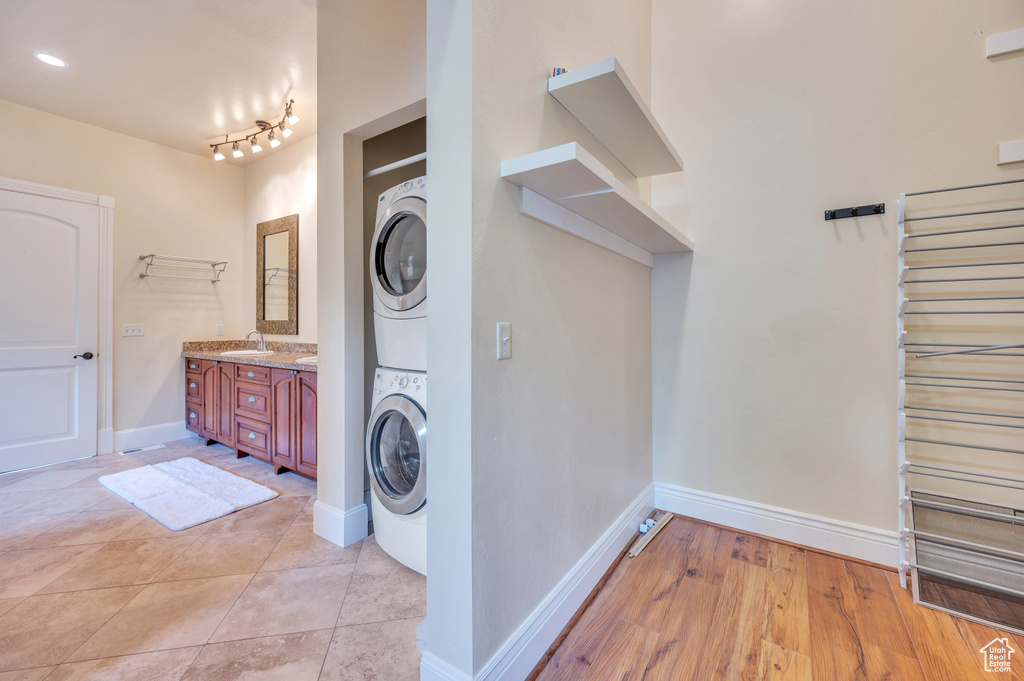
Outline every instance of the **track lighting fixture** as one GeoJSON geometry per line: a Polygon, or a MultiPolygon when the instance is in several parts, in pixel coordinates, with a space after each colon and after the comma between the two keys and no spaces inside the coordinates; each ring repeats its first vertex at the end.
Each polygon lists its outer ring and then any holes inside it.
{"type": "MultiPolygon", "coordinates": [[[[68,66],[67,62],[57,57],[44,53],[35,53],[36,58],[45,63],[51,66],[63,68],[68,66]]],[[[286,115],[290,115],[290,106],[286,110],[286,115]]],[[[298,117],[293,117],[297,121],[298,117]]]]}
{"type": "Polygon", "coordinates": [[[285,112],[278,124],[272,124],[266,121],[260,120],[255,121],[256,131],[246,133],[242,136],[231,140],[227,134],[224,141],[209,145],[213,148],[214,159],[218,161],[225,159],[224,154],[219,151],[219,146],[231,144],[233,158],[240,158],[245,155],[238,145],[244,141],[250,143],[252,154],[262,151],[257,138],[259,134],[266,133],[271,148],[275,148],[281,144],[281,140],[275,136],[275,130],[280,132],[281,137],[286,139],[294,132],[289,128],[301,119],[292,112],[293,100],[288,100],[285,106],[285,112]]]}

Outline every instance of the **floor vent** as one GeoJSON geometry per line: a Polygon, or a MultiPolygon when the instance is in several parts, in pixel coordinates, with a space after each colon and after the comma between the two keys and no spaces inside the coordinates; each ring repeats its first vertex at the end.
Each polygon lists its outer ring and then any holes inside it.
{"type": "Polygon", "coordinates": [[[140,448],[129,449],[122,451],[118,452],[119,455],[129,455],[162,448],[166,446],[162,444],[158,444],[156,445],[152,445],[140,448]]]}

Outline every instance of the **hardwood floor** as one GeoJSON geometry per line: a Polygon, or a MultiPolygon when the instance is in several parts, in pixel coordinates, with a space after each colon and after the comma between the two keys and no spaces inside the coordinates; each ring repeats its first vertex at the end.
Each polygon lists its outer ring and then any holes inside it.
{"type": "Polygon", "coordinates": [[[910,592],[901,588],[897,573],[675,517],[637,558],[624,557],[537,677],[538,681],[697,681],[725,679],[754,679],[768,681],[961,681],[997,678],[1024,680],[1024,639],[915,605],[910,592]],[[979,649],[994,638],[1007,636],[1019,652],[1011,673],[986,673],[979,649]]]}

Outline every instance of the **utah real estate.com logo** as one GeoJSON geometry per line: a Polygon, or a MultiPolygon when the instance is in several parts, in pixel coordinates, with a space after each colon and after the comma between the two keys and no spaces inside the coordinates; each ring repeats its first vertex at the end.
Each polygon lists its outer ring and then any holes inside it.
{"type": "Polygon", "coordinates": [[[1010,672],[1011,668],[1010,655],[1016,651],[1010,645],[1008,638],[997,638],[982,647],[979,652],[984,656],[984,667],[986,672],[1010,672]]]}

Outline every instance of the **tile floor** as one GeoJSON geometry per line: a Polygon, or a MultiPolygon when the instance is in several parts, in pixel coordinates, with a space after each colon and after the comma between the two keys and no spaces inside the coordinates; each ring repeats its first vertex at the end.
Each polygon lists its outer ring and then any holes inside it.
{"type": "Polygon", "coordinates": [[[240,680],[280,681],[418,680],[416,627],[426,610],[425,578],[392,560],[371,538],[344,550],[312,534],[315,483],[289,473],[275,477],[269,465],[248,458],[237,460],[232,450],[193,439],[169,443],[166,448],[129,456],[109,455],[0,477],[0,681],[229,681],[240,680]],[[173,533],[96,482],[101,475],[184,456],[199,458],[280,491],[279,498],[187,530],[173,533]]]}

